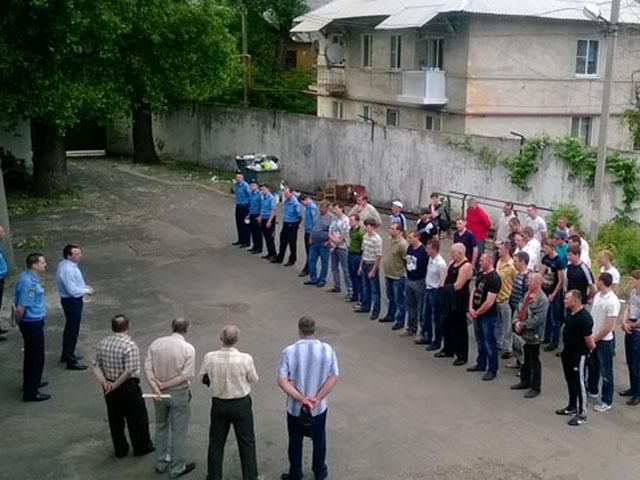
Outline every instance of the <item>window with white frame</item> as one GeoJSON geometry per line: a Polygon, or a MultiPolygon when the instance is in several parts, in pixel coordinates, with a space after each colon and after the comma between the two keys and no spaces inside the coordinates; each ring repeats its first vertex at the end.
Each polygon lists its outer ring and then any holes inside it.
{"type": "Polygon", "coordinates": [[[344,46],[344,38],[342,34],[331,34],[330,37],[330,43],[333,44],[337,44],[341,46],[344,46]]]}
{"type": "Polygon", "coordinates": [[[402,37],[399,35],[391,35],[390,40],[390,69],[401,69],[402,44],[402,37]]]}
{"type": "Polygon", "coordinates": [[[373,39],[373,35],[369,34],[364,34],[362,37],[362,67],[372,67],[372,59],[373,39]]]}
{"type": "Polygon", "coordinates": [[[576,75],[592,75],[594,76],[598,74],[599,52],[599,40],[577,40],[576,65],[575,71],[576,75]]]}
{"type": "Polygon", "coordinates": [[[370,105],[363,105],[362,108],[362,120],[364,121],[368,121],[372,120],[372,109],[370,105]]]}
{"type": "Polygon", "coordinates": [[[336,119],[343,119],[343,103],[338,101],[333,101],[332,106],[332,110],[333,118],[336,119]]]}
{"type": "Polygon", "coordinates": [[[386,112],[386,125],[391,126],[398,127],[399,125],[399,117],[400,113],[398,109],[387,109],[386,112]]]}
{"type": "Polygon", "coordinates": [[[591,117],[573,117],[571,125],[571,136],[579,138],[583,141],[584,144],[588,146],[591,145],[592,136],[593,118],[591,117]]]}
{"type": "Polygon", "coordinates": [[[439,114],[431,113],[426,113],[426,121],[425,126],[426,130],[435,131],[442,131],[442,118],[439,114]]]}
{"type": "Polygon", "coordinates": [[[443,66],[443,55],[444,39],[440,38],[427,38],[426,41],[426,55],[424,61],[424,67],[428,69],[437,69],[442,70],[443,66]]]}

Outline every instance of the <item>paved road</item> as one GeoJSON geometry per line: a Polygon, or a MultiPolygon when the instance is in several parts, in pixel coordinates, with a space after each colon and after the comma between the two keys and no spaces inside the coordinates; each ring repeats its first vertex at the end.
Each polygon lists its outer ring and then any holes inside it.
{"type": "MultiPolygon", "coordinates": [[[[116,460],[112,454],[105,409],[100,390],[89,372],[68,372],[57,362],[63,321],[51,278],[61,246],[69,240],[81,244],[86,258],[82,267],[99,292],[86,307],[79,350],[89,357],[96,342],[109,332],[109,318],[122,311],[132,318],[132,333],[143,351],[155,337],[168,333],[170,318],[182,314],[193,320],[191,339],[198,353],[198,367],[204,353],[218,347],[219,329],[229,322],[241,327],[240,349],[253,353],[261,379],[253,391],[260,468],[266,479],[276,479],[287,465],[284,397],[275,384],[275,369],[281,349],[296,338],[296,319],[305,313],[318,319],[320,336],[337,348],[342,375],[330,402],[328,422],[330,479],[565,479],[628,479],[638,474],[637,440],[640,411],[617,402],[613,410],[602,414],[590,412],[588,424],[572,429],[552,412],[567,403],[558,358],[544,354],[544,395],[529,401],[507,388],[516,381],[513,370],[501,370],[495,382],[482,382],[478,377],[433,356],[390,331],[389,327],[352,313],[349,305],[337,296],[302,285],[296,270],[268,264],[228,244],[233,240],[230,197],[192,186],[173,185],[126,173],[107,161],[72,161],[69,169],[74,181],[85,189],[85,207],[14,221],[15,234],[40,233],[49,238],[46,252],[51,264],[46,278],[49,306],[46,376],[54,399],[41,404],[20,403],[21,338],[14,332],[0,347],[0,402],[4,414],[0,420],[1,479],[66,479],[156,478],[151,457],[116,460]]],[[[210,401],[204,388],[194,384],[193,410],[189,444],[197,469],[186,478],[204,478],[210,401]]],[[[236,446],[230,442],[225,463],[226,479],[241,479],[236,446]]],[[[621,350],[616,372],[621,383],[626,381],[621,350]]],[[[305,449],[308,476],[310,451],[305,449]]]]}

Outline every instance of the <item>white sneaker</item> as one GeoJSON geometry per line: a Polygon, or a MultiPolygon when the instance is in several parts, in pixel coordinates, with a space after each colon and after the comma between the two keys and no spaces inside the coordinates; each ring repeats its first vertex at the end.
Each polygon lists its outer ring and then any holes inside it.
{"type": "Polygon", "coordinates": [[[607,404],[603,402],[599,404],[595,406],[594,405],[594,410],[598,412],[604,412],[609,410],[613,407],[612,406],[611,404],[607,404]]]}
{"type": "Polygon", "coordinates": [[[594,393],[588,392],[588,396],[591,398],[598,398],[598,393],[594,393]]]}

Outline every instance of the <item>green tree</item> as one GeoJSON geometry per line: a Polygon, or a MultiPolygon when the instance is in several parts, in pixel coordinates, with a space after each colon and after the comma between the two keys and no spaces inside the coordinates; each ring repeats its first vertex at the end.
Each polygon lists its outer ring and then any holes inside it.
{"type": "Polygon", "coordinates": [[[129,0],[3,0],[0,19],[0,121],[9,127],[20,119],[30,120],[33,157],[33,186],[35,194],[50,195],[60,193],[68,188],[64,137],[67,130],[85,118],[106,123],[125,113],[128,106],[123,100],[117,73],[120,59],[116,41],[128,27],[120,20],[129,7],[129,0]]]}
{"type": "Polygon", "coordinates": [[[158,161],[153,141],[152,128],[152,113],[158,113],[186,102],[206,100],[222,92],[224,88],[237,79],[240,68],[240,58],[236,49],[234,39],[226,28],[231,13],[213,0],[146,0],[136,2],[129,19],[131,27],[122,38],[120,45],[124,80],[132,117],[132,133],[135,162],[153,163],[158,161]]]}

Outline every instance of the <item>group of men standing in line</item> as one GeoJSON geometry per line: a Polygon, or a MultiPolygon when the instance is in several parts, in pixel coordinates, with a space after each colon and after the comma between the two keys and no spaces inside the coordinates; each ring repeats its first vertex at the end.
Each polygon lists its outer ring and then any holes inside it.
{"type": "MultiPolygon", "coordinates": [[[[454,366],[464,365],[468,360],[468,322],[472,322],[478,351],[477,362],[466,370],[483,373],[484,381],[494,380],[498,372],[499,357],[505,360],[516,357],[515,367],[520,369],[520,381],[511,388],[525,391],[524,398],[536,398],[542,391],[541,344],[548,353],[562,347],[561,358],[570,397],[568,406],[556,413],[571,414],[570,425],[578,425],[586,421],[586,402],[583,391],[600,400],[594,409],[600,412],[610,410],[613,402],[613,380],[614,332],[621,306],[616,294],[620,279],[611,252],[604,250],[597,256],[602,269],[596,280],[590,269],[589,245],[575,226],[569,226],[566,218],[560,217],[552,235],[547,235],[547,226],[534,203],[527,206],[527,217],[523,224],[515,214],[513,203],[506,202],[496,226],[495,252],[484,252],[493,225],[485,209],[474,199],[470,199],[465,217],[456,218],[449,263],[441,257],[438,237],[443,210],[437,194],[433,194],[428,207],[421,210],[415,229],[410,230],[400,201],[392,202],[388,228],[389,242],[386,248],[377,230],[381,225],[381,216],[363,195],[346,215],[344,204],[321,201],[317,204],[308,196],[301,194],[300,201],[305,208],[304,217],[293,193],[288,188],[283,211],[295,212],[295,232],[303,220],[307,262],[300,276],[310,275],[305,285],[324,287],[327,281],[328,265],[332,265],[333,285],[330,292],[344,292],[356,313],[368,313],[372,320],[392,323],[392,330],[402,330],[401,335],[410,337],[440,358],[454,358],[454,366]],[[380,275],[385,279],[387,312],[381,317],[380,275]],[[320,273],[317,269],[318,258],[321,263],[320,273]]],[[[628,405],[640,404],[640,323],[639,270],[631,273],[632,292],[621,327],[625,334],[626,356],[631,387],[619,394],[629,396],[628,405]]],[[[284,259],[282,255],[271,261],[278,263],[284,259]]]]}

